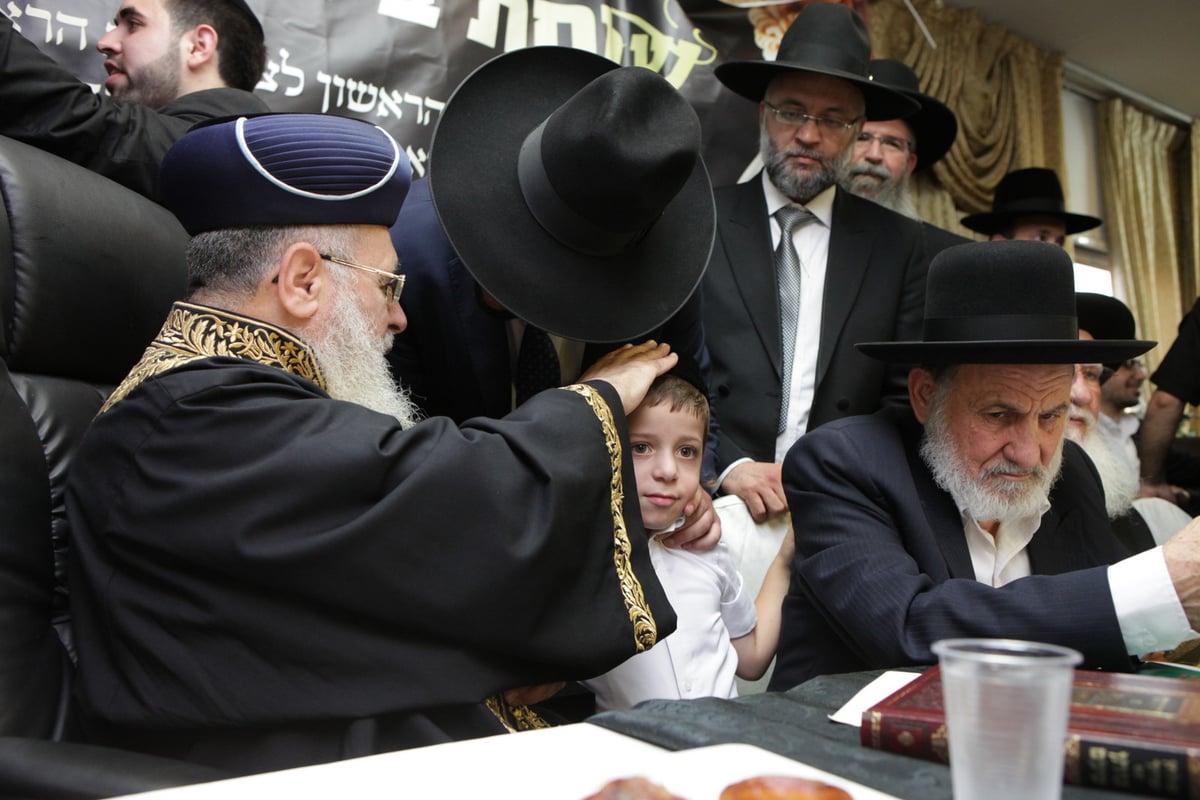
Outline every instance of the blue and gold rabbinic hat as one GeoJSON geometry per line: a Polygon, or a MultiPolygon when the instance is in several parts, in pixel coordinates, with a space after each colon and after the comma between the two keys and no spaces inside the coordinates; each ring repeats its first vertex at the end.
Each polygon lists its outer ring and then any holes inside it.
{"type": "Polygon", "coordinates": [[[385,130],[357,119],[318,114],[265,114],[203,123],[192,128],[169,149],[160,168],[159,187],[163,204],[176,215],[190,235],[226,228],[335,224],[375,224],[389,227],[394,223],[411,183],[411,166],[404,152],[385,130]]]}

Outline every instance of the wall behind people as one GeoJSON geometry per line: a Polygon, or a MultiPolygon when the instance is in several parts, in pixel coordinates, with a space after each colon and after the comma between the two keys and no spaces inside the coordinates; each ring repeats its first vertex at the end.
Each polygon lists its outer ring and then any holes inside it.
{"type": "MultiPolygon", "coordinates": [[[[497,54],[530,45],[570,45],[659,71],[695,105],[704,130],[705,157],[715,186],[733,182],[758,151],[758,139],[749,102],[722,91],[711,71],[719,62],[760,58],[772,51],[801,3],[743,9],[718,0],[630,0],[618,4],[609,0],[345,0],[336,4],[309,0],[248,0],[263,22],[270,61],[256,90],[273,110],[335,113],[369,119],[390,132],[405,147],[418,177],[424,173],[431,138],[441,111],[454,88],[477,66],[497,54]]],[[[1035,164],[1060,167],[1061,131],[1056,127],[1058,94],[1047,87],[1061,83],[1061,63],[971,13],[935,7],[932,0],[917,0],[923,17],[945,44],[926,53],[914,21],[900,0],[844,0],[869,19],[877,57],[895,57],[913,66],[927,81],[930,63],[945,64],[951,52],[980,50],[964,36],[960,18],[971,20],[974,36],[1005,43],[996,55],[1022,106],[996,119],[981,106],[996,94],[978,95],[969,106],[970,113],[987,117],[975,126],[1006,132],[987,153],[976,145],[955,155],[954,183],[964,183],[977,159],[996,180],[1012,166],[1035,164]],[[1014,114],[1024,121],[1010,132],[1001,126],[1014,114]],[[1040,119],[1049,132],[1028,133],[1040,119]]],[[[105,74],[94,45],[110,25],[118,0],[37,0],[1,6],[27,37],[86,81],[99,85],[105,74]]],[[[961,210],[981,210],[989,202],[992,183],[967,189],[966,201],[953,194],[961,210]]],[[[930,93],[936,96],[970,97],[971,85],[954,86],[947,71],[930,93]]],[[[946,220],[926,217],[951,229],[957,220],[949,209],[946,220]]]]}
{"type": "Polygon", "coordinates": [[[1174,124],[1154,117],[1117,98],[1100,103],[1098,116],[1099,162],[1104,191],[1105,214],[1110,244],[1123,268],[1128,305],[1133,309],[1141,332],[1161,343],[1145,357],[1148,369],[1152,372],[1175,338],[1179,320],[1196,298],[1194,259],[1184,257],[1189,244],[1187,231],[1194,223],[1195,213],[1185,216],[1181,205],[1172,200],[1190,191],[1180,180],[1179,159],[1187,147],[1187,132],[1174,124]]]}
{"type": "MultiPolygon", "coordinates": [[[[735,182],[759,150],[749,101],[722,90],[712,71],[717,64],[732,60],[761,58],[772,52],[802,3],[745,8],[733,0],[627,0],[620,4],[607,0],[345,0],[335,4],[310,0],[247,0],[263,21],[268,48],[268,68],[256,90],[273,110],[335,113],[367,119],[389,131],[405,148],[418,177],[425,172],[433,131],[451,91],[478,65],[498,54],[529,45],[561,44],[600,53],[622,63],[647,66],[660,72],[694,104],[703,126],[705,157],[714,186],[735,182]]],[[[1065,176],[1061,116],[1062,56],[1041,49],[971,12],[949,7],[932,0],[911,0],[938,47],[931,46],[904,0],[842,0],[868,19],[876,58],[896,58],[915,68],[924,90],[949,104],[960,117],[962,130],[952,152],[917,182],[917,209],[924,220],[959,233],[958,216],[987,209],[996,182],[1013,167],[1048,166],[1065,176]],[[995,97],[1012,97],[1007,108],[996,108],[995,97]]],[[[82,78],[98,86],[105,74],[95,45],[109,25],[119,0],[35,0],[0,5],[27,37],[82,78]]]]}
{"type": "MultiPolygon", "coordinates": [[[[454,88],[479,65],[499,54],[532,45],[566,45],[598,53],[623,64],[645,66],[660,72],[694,104],[704,126],[706,159],[714,183],[731,182],[758,148],[752,114],[730,113],[725,106],[747,102],[722,92],[711,71],[719,60],[759,56],[747,11],[713,0],[652,0],[557,2],[534,0],[344,0],[336,4],[315,0],[247,0],[263,23],[268,51],[267,70],[255,90],[274,111],[334,113],[368,120],[387,130],[404,146],[418,178],[425,173],[432,136],[441,112],[454,88]]],[[[35,0],[0,5],[0,12],[12,17],[23,34],[85,81],[99,87],[105,75],[95,44],[108,28],[120,0],[35,0]]]]}
{"type": "Polygon", "coordinates": [[[1064,175],[1062,110],[1063,60],[1061,54],[1044,50],[998,26],[986,23],[978,12],[953,8],[932,0],[911,0],[915,9],[936,46],[930,42],[903,0],[874,0],[870,4],[870,24],[875,58],[895,58],[911,66],[921,79],[922,89],[950,106],[959,118],[960,132],[950,152],[932,168],[937,181],[918,184],[917,207],[923,218],[937,225],[969,235],[956,226],[959,215],[989,210],[994,189],[1005,174],[1019,167],[1046,166],[1064,175]]]}

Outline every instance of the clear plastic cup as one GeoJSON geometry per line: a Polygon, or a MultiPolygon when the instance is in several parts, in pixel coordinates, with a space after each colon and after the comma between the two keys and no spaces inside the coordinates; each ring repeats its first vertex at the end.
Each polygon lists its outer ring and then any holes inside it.
{"type": "Polygon", "coordinates": [[[1036,642],[1004,639],[952,639],[936,642],[932,647],[941,667],[954,800],[1056,800],[1061,796],[1065,743],[1074,667],[1083,660],[1081,654],[1069,648],[1036,642]]]}

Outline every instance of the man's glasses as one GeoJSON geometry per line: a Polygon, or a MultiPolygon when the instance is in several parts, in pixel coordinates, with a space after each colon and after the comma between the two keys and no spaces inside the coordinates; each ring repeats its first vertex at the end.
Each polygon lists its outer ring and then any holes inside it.
{"type": "Polygon", "coordinates": [[[1141,359],[1135,358],[1128,359],[1120,363],[1119,366],[1133,371],[1144,371],[1146,368],[1144,363],[1141,359]]]}
{"type": "Polygon", "coordinates": [[[385,279],[386,283],[379,287],[384,291],[389,303],[399,303],[406,279],[406,275],[393,273],[359,264],[323,253],[318,254],[323,259],[340,265],[373,273],[385,279]]]}
{"type": "Polygon", "coordinates": [[[811,115],[795,109],[778,107],[764,100],[764,106],[772,112],[777,122],[784,125],[794,127],[800,127],[809,122],[814,123],[822,134],[828,134],[833,135],[842,134],[851,129],[859,122],[860,117],[850,121],[846,121],[832,117],[811,115]]]}
{"type": "Polygon", "coordinates": [[[857,146],[869,148],[873,142],[879,142],[883,150],[899,154],[908,154],[914,147],[913,143],[904,138],[890,135],[878,135],[866,132],[860,132],[856,141],[857,146]]]}

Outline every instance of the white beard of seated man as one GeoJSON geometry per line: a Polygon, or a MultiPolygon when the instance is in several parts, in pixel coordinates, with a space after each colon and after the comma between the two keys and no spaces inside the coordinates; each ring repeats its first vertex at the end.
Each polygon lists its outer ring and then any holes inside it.
{"type": "Polygon", "coordinates": [[[1095,466],[1100,476],[1104,490],[1106,510],[1110,518],[1119,517],[1131,510],[1139,487],[1139,476],[1112,448],[1108,441],[1099,432],[1094,415],[1087,409],[1072,405],[1071,413],[1072,418],[1078,417],[1083,423],[1082,429],[1074,425],[1068,425],[1067,436],[1081,445],[1095,466]]]}

